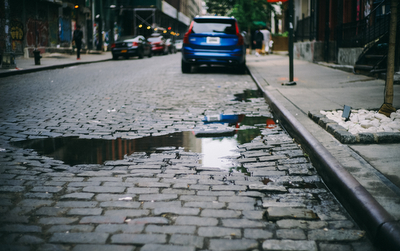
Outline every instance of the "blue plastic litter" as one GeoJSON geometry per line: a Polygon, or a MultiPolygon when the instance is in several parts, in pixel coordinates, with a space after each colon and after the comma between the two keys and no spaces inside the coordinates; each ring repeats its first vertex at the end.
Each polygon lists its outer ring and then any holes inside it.
{"type": "Polygon", "coordinates": [[[237,124],[235,123],[239,122],[239,115],[231,115],[219,114],[215,114],[217,115],[213,115],[205,116],[203,120],[202,120],[205,124],[214,123],[220,123],[222,124],[226,123],[237,124]]]}

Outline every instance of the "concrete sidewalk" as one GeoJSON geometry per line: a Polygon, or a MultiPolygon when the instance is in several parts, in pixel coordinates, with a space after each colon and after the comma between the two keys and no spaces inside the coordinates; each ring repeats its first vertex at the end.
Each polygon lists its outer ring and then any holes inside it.
{"type": "Polygon", "coordinates": [[[17,68],[15,69],[4,69],[0,67],[0,77],[4,77],[14,75],[45,70],[60,68],[76,65],[111,60],[112,58],[111,52],[99,52],[90,52],[86,54],[81,54],[81,59],[79,60],[76,59],[76,54],[51,53],[47,53],[41,54],[42,57],[40,61],[42,63],[39,65],[35,65],[34,58],[17,57],[15,61],[17,68]]]}
{"type": "MultiPolygon", "coordinates": [[[[385,81],[334,69],[324,66],[303,61],[294,60],[294,75],[297,85],[289,86],[283,84],[289,81],[289,57],[280,55],[257,56],[249,55],[247,59],[247,65],[251,73],[263,90],[267,92],[289,111],[302,126],[324,147],[368,192],[398,223],[400,219],[400,174],[397,169],[400,162],[400,143],[386,144],[343,144],[337,140],[329,133],[309,117],[309,113],[318,114],[320,110],[330,110],[343,109],[344,104],[350,106],[354,109],[378,110],[383,103],[385,81]]],[[[394,107],[400,108],[400,85],[394,85],[394,107]]],[[[371,205],[365,205],[366,209],[371,205]]]]}

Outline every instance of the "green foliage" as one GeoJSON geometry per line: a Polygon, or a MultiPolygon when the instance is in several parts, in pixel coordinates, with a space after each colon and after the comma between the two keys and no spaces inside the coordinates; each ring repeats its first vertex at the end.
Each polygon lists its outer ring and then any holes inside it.
{"type": "Polygon", "coordinates": [[[207,12],[212,15],[214,14],[222,16],[234,16],[238,21],[241,30],[245,30],[254,29],[258,27],[257,22],[266,22],[268,27],[269,23],[271,11],[275,11],[271,3],[269,3],[265,0],[206,0],[207,12]]]}
{"type": "Polygon", "coordinates": [[[233,7],[238,0],[206,0],[206,6],[208,7],[207,12],[212,15],[215,14],[219,16],[226,16],[228,13],[233,7]]]}
{"type": "Polygon", "coordinates": [[[253,29],[258,27],[257,22],[266,22],[268,27],[268,21],[269,23],[271,11],[274,11],[271,4],[264,0],[251,0],[253,1],[245,0],[237,0],[233,7],[229,13],[230,16],[234,16],[238,21],[240,28],[243,30],[253,29]]]}

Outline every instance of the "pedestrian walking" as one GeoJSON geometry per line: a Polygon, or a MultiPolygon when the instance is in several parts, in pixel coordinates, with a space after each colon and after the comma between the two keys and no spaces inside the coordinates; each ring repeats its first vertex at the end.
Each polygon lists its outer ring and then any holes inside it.
{"type": "Polygon", "coordinates": [[[269,54],[270,44],[271,39],[272,41],[272,37],[270,32],[267,27],[264,29],[260,30],[264,37],[262,48],[262,53],[265,54],[269,54]]]}
{"type": "Polygon", "coordinates": [[[256,51],[255,55],[258,56],[260,55],[263,41],[264,39],[264,37],[260,30],[260,28],[258,28],[255,32],[254,36],[254,40],[253,42],[255,46],[256,51]]]}
{"type": "Polygon", "coordinates": [[[246,49],[246,54],[251,54],[251,34],[246,32],[247,31],[243,31],[242,34],[242,35],[244,38],[246,49]]]}
{"type": "Polygon", "coordinates": [[[75,43],[75,45],[77,49],[77,60],[80,60],[80,52],[82,45],[83,32],[79,29],[81,28],[80,25],[77,25],[75,30],[73,34],[73,39],[75,43]]]}

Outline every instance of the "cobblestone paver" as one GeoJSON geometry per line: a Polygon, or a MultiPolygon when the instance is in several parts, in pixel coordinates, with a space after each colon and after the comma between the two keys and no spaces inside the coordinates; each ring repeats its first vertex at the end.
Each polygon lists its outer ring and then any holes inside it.
{"type": "Polygon", "coordinates": [[[228,129],[221,125],[204,125],[200,120],[206,115],[223,113],[228,114],[245,114],[249,116],[272,116],[262,98],[255,98],[250,102],[234,101],[234,95],[255,87],[249,76],[215,71],[209,72],[199,69],[197,73],[186,75],[180,73],[178,54],[148,59],[121,61],[83,66],[76,70],[76,81],[62,80],[72,75],[72,68],[7,78],[0,86],[0,250],[97,250],[133,251],[266,250],[374,250],[363,231],[359,229],[327,189],[299,145],[278,126],[272,129],[263,129],[261,135],[249,143],[238,145],[240,157],[237,161],[245,172],[205,167],[199,163],[200,155],[183,149],[165,148],[148,155],[140,152],[101,164],[67,166],[61,161],[42,156],[32,150],[13,147],[9,142],[36,138],[73,136],[108,139],[125,138],[130,139],[167,134],[171,132],[228,129]],[[135,78],[126,77],[126,72],[119,77],[118,72],[131,71],[137,67],[135,78]],[[159,64],[158,77],[151,78],[153,64],[159,64]]]}

